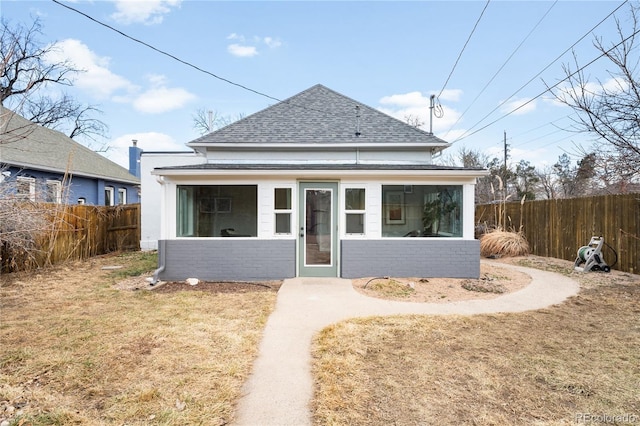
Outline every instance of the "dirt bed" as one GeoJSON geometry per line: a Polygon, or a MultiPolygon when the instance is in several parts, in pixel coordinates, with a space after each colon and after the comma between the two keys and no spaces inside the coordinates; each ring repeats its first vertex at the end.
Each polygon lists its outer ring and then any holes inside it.
{"type": "Polygon", "coordinates": [[[370,277],[353,280],[353,286],[357,291],[368,296],[380,298],[415,302],[444,303],[474,299],[490,299],[522,289],[531,282],[531,277],[524,273],[500,266],[497,262],[493,263],[483,262],[481,266],[481,274],[479,279],[433,278],[418,278],[370,277]]]}
{"type": "Polygon", "coordinates": [[[150,283],[151,275],[144,276],[130,278],[117,283],[113,287],[122,290],[130,290],[134,291],[141,290],[150,290],[156,293],[173,293],[181,291],[197,291],[213,293],[237,293],[260,292],[277,292],[282,284],[282,281],[236,282],[215,282],[203,281],[193,286],[185,281],[179,282],[167,282],[159,281],[154,287],[150,283]]]}

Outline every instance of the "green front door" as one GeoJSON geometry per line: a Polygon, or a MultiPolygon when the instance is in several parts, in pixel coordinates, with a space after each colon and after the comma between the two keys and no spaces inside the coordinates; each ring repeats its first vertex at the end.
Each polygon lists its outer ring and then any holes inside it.
{"type": "Polygon", "coordinates": [[[337,204],[338,184],[329,182],[300,182],[299,187],[299,240],[298,244],[299,254],[299,276],[306,277],[336,277],[338,273],[337,238],[338,233],[337,204]]]}

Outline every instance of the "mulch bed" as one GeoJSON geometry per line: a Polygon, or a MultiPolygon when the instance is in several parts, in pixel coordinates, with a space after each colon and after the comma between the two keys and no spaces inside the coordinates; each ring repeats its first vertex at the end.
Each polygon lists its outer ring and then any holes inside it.
{"type": "Polygon", "coordinates": [[[151,289],[154,293],[172,293],[182,291],[197,291],[213,293],[238,293],[261,292],[277,292],[282,284],[282,281],[263,281],[259,282],[201,282],[196,285],[191,285],[185,282],[168,282],[151,289]]]}

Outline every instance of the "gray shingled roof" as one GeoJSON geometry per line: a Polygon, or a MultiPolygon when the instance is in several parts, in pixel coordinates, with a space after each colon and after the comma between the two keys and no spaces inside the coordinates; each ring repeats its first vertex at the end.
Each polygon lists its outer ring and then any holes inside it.
{"type": "Polygon", "coordinates": [[[3,107],[0,114],[0,163],[8,164],[20,167],[64,173],[68,169],[75,175],[97,178],[132,184],[139,184],[140,180],[122,167],[99,154],[76,142],[60,132],[37,125],[3,107]]]}
{"type": "Polygon", "coordinates": [[[254,144],[258,143],[271,144],[364,144],[423,144],[437,148],[446,148],[449,144],[427,132],[414,127],[343,95],[318,84],[290,98],[190,142],[189,146],[206,146],[206,144],[254,144]],[[356,106],[359,106],[359,121],[356,116],[356,106]],[[360,135],[356,136],[356,128],[359,128],[360,135]]]}

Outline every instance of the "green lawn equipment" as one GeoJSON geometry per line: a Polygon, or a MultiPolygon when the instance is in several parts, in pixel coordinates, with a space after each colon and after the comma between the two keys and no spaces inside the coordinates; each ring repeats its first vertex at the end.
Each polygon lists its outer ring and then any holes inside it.
{"type": "Polygon", "coordinates": [[[603,245],[607,245],[614,253],[616,257],[616,263],[617,261],[617,253],[609,245],[605,243],[603,237],[593,236],[588,245],[580,247],[577,253],[577,257],[575,261],[574,270],[582,272],[597,271],[610,272],[611,268],[603,259],[602,250],[603,245]],[[582,263],[585,266],[581,267],[582,263]]]}

